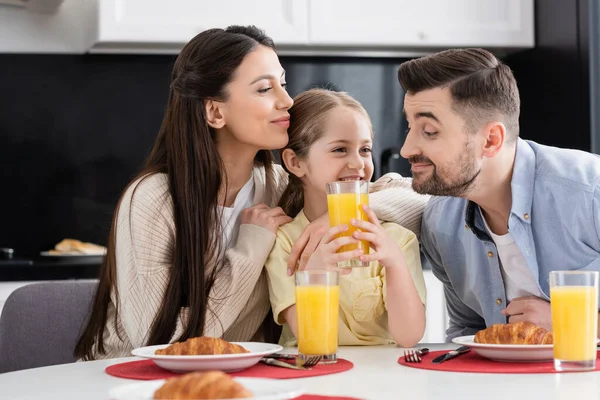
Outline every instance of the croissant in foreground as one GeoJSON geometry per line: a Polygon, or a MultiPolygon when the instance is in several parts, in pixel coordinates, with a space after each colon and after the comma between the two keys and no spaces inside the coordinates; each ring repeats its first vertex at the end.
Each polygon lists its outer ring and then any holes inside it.
{"type": "Polygon", "coordinates": [[[204,399],[227,399],[252,398],[254,395],[228,375],[219,371],[211,371],[203,373],[197,372],[191,373],[178,377],[168,379],[154,394],[154,400],[166,400],[193,399],[197,400],[204,399]]]}
{"type": "Polygon", "coordinates": [[[248,353],[249,351],[240,345],[234,344],[224,340],[216,338],[202,336],[189,339],[184,342],[177,342],[163,349],[156,350],[155,355],[209,355],[232,354],[248,353]]]}
{"type": "Polygon", "coordinates": [[[532,323],[528,322],[518,322],[506,324],[496,324],[477,332],[474,339],[475,343],[494,344],[528,344],[532,345],[549,344],[553,344],[553,337],[552,333],[543,328],[539,327],[532,323]]]}

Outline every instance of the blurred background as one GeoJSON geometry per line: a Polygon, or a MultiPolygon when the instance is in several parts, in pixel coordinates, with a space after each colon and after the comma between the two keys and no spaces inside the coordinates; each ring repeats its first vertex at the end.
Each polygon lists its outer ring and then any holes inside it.
{"type": "Polygon", "coordinates": [[[390,170],[410,176],[409,166],[397,153],[403,142],[406,123],[401,113],[403,93],[396,79],[398,64],[408,59],[451,47],[485,47],[499,56],[514,70],[522,95],[521,136],[546,144],[598,152],[596,113],[598,40],[598,4],[592,0],[395,0],[256,0],[223,0],[216,2],[189,0],[0,0],[0,156],[1,192],[0,247],[13,247],[15,256],[35,257],[67,236],[105,245],[114,206],[125,185],[140,167],[153,142],[164,114],[170,74],[177,52],[192,37],[203,29],[238,24],[256,24],[275,39],[292,96],[310,87],[324,86],[349,92],[366,107],[374,123],[376,177],[390,170]]]}

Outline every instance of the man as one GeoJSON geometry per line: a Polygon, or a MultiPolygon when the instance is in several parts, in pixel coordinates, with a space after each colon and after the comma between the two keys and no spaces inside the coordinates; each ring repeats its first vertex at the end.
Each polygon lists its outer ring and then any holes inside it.
{"type": "Polygon", "coordinates": [[[487,51],[480,49],[447,50],[403,63],[398,72],[399,82],[406,92],[404,108],[410,129],[400,154],[412,164],[413,188],[416,192],[438,196],[429,201],[423,216],[421,237],[423,264],[431,267],[435,275],[443,282],[450,320],[447,339],[470,334],[496,323],[529,321],[550,330],[549,272],[555,270],[600,270],[600,157],[588,153],[545,146],[520,139],[518,122],[520,106],[518,89],[512,71],[487,51]]]}

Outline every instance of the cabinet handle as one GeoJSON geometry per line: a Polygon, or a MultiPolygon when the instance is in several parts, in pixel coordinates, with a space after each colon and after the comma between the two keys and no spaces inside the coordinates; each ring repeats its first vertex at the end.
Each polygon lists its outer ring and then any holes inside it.
{"type": "Polygon", "coordinates": [[[293,24],[293,4],[295,0],[280,0],[283,4],[283,14],[284,20],[288,22],[290,25],[293,24]]]}

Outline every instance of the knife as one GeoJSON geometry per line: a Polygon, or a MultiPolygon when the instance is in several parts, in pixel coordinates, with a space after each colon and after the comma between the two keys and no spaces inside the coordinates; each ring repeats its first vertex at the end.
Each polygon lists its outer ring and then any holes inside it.
{"type": "Polygon", "coordinates": [[[260,361],[262,363],[274,366],[286,368],[298,370],[307,370],[308,368],[301,366],[294,365],[286,362],[280,361],[276,359],[272,358],[261,358],[260,361]]]}
{"type": "Polygon", "coordinates": [[[432,360],[432,363],[437,364],[447,361],[460,355],[468,352],[472,349],[471,348],[467,346],[463,346],[444,354],[439,356],[432,360]]]}

